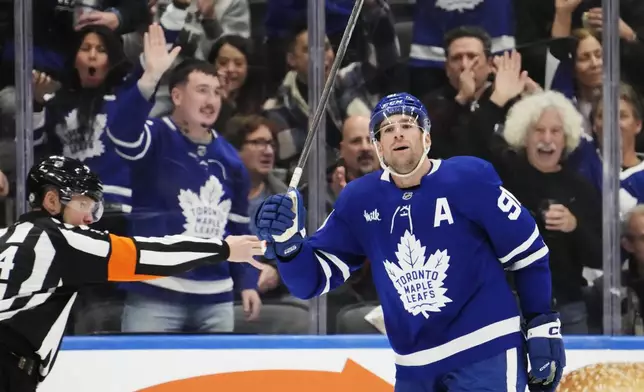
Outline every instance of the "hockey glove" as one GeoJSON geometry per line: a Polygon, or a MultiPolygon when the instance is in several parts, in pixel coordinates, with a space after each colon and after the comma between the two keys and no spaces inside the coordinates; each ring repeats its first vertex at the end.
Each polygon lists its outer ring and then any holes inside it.
{"type": "Polygon", "coordinates": [[[265,257],[269,259],[273,259],[277,257],[284,258],[290,258],[295,256],[299,251],[305,235],[305,221],[306,211],[302,202],[301,196],[297,190],[291,189],[285,194],[274,195],[267,198],[260,207],[255,217],[255,221],[259,238],[267,242],[266,247],[265,257]]]}
{"type": "Polygon", "coordinates": [[[531,367],[528,386],[530,391],[550,392],[554,392],[562,377],[563,370],[566,364],[565,352],[562,337],[560,332],[561,324],[558,313],[540,315],[531,320],[527,326],[527,348],[531,367]]]}

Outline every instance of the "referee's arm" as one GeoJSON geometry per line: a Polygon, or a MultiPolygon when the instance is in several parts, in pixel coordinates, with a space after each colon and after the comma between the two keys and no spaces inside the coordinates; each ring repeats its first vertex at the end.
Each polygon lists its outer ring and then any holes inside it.
{"type": "Polygon", "coordinates": [[[64,280],[71,284],[99,283],[108,281],[117,282],[150,280],[165,276],[177,275],[204,264],[227,261],[230,253],[229,245],[224,241],[213,239],[201,239],[179,235],[160,237],[123,237],[93,230],[86,227],[75,227],[64,224],[50,230],[48,234],[62,245],[55,247],[61,258],[64,280]]]}

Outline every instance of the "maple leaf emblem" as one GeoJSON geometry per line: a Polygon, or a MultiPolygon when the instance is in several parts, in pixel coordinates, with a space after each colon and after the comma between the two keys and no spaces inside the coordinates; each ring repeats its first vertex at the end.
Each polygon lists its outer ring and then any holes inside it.
{"type": "Polygon", "coordinates": [[[186,221],[184,225],[185,232],[183,234],[200,238],[223,238],[226,225],[231,207],[231,199],[222,200],[224,193],[223,187],[220,181],[214,176],[211,176],[200,189],[199,194],[197,194],[190,189],[186,190],[182,189],[178,196],[179,203],[186,221]]]}
{"type": "Polygon", "coordinates": [[[425,259],[426,248],[415,236],[406,230],[397,246],[396,256],[398,264],[385,260],[384,266],[401,299],[406,310],[415,316],[421,314],[428,319],[430,312],[438,312],[453,300],[446,296],[447,288],[443,287],[449,265],[450,258],[447,254],[447,250],[438,250],[425,259]]]}
{"type": "Polygon", "coordinates": [[[462,12],[466,10],[472,10],[476,8],[480,4],[485,0],[436,0],[436,7],[443,9],[447,11],[452,11],[450,12],[457,11],[462,12]]]}
{"type": "Polygon", "coordinates": [[[68,157],[77,159],[83,161],[89,158],[100,156],[105,152],[105,146],[101,139],[107,123],[107,116],[104,114],[98,114],[94,117],[92,139],[86,141],[86,135],[80,132],[78,122],[78,116],[77,109],[74,109],[66,115],[64,124],[59,124],[56,128],[56,133],[63,142],[63,155],[68,157]]]}

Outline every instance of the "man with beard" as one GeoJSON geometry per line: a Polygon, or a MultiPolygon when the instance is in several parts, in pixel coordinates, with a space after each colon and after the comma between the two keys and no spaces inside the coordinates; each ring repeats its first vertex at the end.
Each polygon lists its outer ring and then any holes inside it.
{"type": "MultiPolygon", "coordinates": [[[[132,121],[125,125],[108,131],[119,155],[130,163],[132,171],[132,204],[131,233],[136,236],[185,234],[200,238],[224,238],[235,233],[248,233],[248,197],[250,185],[249,175],[235,148],[207,125],[216,121],[221,105],[221,87],[215,65],[199,60],[186,60],[171,71],[169,77],[169,89],[174,107],[171,116],[132,121]]],[[[248,318],[257,318],[261,302],[257,292],[258,278],[257,270],[225,263],[221,265],[199,268],[178,277],[127,285],[128,295],[125,305],[122,326],[123,332],[232,332],[234,327],[233,306],[234,290],[240,293],[248,318]]],[[[145,74],[138,82],[138,89],[128,96],[132,107],[152,107],[151,97],[160,79],[145,78],[145,74]]],[[[144,39],[154,42],[163,40],[163,32],[157,25],[144,39]]],[[[146,43],[144,53],[145,58],[153,56],[146,43]]],[[[156,50],[168,50],[152,45],[156,50]]]]}

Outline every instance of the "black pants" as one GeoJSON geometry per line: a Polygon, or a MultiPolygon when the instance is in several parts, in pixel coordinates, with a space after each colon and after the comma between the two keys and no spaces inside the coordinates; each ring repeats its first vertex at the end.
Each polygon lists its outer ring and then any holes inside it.
{"type": "Polygon", "coordinates": [[[0,353],[0,392],[35,392],[38,385],[37,376],[38,369],[34,369],[34,374],[29,375],[25,370],[19,368],[19,359],[6,351],[2,350],[0,353]]]}

